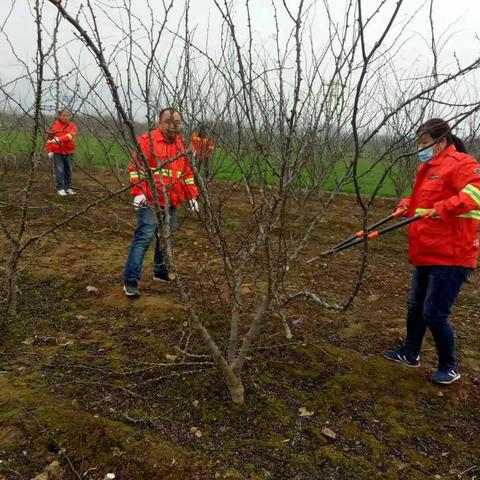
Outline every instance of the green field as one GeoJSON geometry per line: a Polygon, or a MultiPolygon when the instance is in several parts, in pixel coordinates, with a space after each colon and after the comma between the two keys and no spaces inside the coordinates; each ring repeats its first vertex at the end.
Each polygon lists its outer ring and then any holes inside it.
{"type": "MultiPolygon", "coordinates": [[[[129,160],[129,154],[128,149],[123,147],[119,142],[110,138],[100,139],[90,134],[80,133],[77,138],[76,160],[81,165],[126,167],[129,160]]],[[[0,156],[3,157],[10,154],[16,156],[26,156],[30,149],[30,140],[29,135],[21,131],[10,131],[0,130],[0,156]]],[[[228,181],[239,181],[242,177],[240,167],[232,154],[217,149],[213,159],[213,170],[217,179],[228,181]]],[[[358,169],[359,180],[362,194],[368,195],[372,193],[384,172],[384,164],[373,165],[372,159],[367,158],[359,160],[358,169]]],[[[324,190],[329,191],[335,188],[336,181],[342,177],[346,170],[346,162],[337,162],[333,171],[324,182],[324,190]]],[[[377,195],[389,197],[395,196],[395,190],[392,180],[387,177],[377,195]]],[[[355,193],[353,182],[349,182],[340,190],[344,193],[355,193]]],[[[308,185],[308,175],[306,171],[302,178],[297,182],[299,187],[308,185]]],[[[268,171],[264,173],[268,183],[275,184],[275,177],[268,171]]],[[[249,159],[244,162],[247,169],[252,165],[249,159]]],[[[42,153],[44,146],[40,146],[42,153]]]]}
{"type": "MultiPolygon", "coordinates": [[[[112,139],[101,139],[88,134],[79,134],[76,140],[76,148],[77,160],[83,164],[90,164],[98,166],[106,165],[110,162],[114,162],[120,166],[128,165],[129,156],[126,150],[121,146],[119,142],[112,139]]],[[[11,154],[18,156],[23,156],[27,155],[31,147],[29,135],[21,131],[17,131],[7,132],[0,129],[0,155],[11,154]]],[[[39,145],[42,152],[43,150],[43,145],[39,145]]]]}

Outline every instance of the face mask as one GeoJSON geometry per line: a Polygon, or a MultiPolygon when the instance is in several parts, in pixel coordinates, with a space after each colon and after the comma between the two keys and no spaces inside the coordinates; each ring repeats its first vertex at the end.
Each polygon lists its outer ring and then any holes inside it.
{"type": "Polygon", "coordinates": [[[419,160],[423,163],[428,162],[434,156],[433,147],[429,147],[429,148],[423,150],[417,153],[419,160]]]}

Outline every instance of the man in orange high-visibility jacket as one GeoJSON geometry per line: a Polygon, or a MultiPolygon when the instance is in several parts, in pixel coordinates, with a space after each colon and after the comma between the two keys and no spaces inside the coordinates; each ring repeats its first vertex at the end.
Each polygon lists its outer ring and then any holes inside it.
{"type": "Polygon", "coordinates": [[[58,111],[56,119],[47,133],[46,149],[49,158],[53,159],[57,193],[62,196],[68,195],[76,195],[72,188],[72,178],[73,158],[75,150],[76,124],[70,121],[70,114],[65,108],[58,111]]]}
{"type": "Polygon", "coordinates": [[[428,217],[410,224],[408,230],[410,263],[415,267],[413,276],[407,316],[407,336],[403,348],[383,352],[386,358],[414,367],[419,366],[421,345],[427,328],[431,330],[437,348],[438,358],[438,370],[431,375],[434,382],[448,384],[460,379],[460,375],[456,359],[454,331],[449,321],[449,314],[461,288],[472,271],[476,267],[479,250],[478,229],[480,217],[480,165],[475,159],[467,154],[463,142],[451,133],[448,123],[441,119],[431,119],[420,126],[417,132],[420,164],[411,197],[401,201],[399,207],[403,207],[407,216],[412,216],[430,209],[428,217]]]}
{"type": "MultiPolygon", "coordinates": [[[[160,206],[167,208],[171,231],[176,229],[176,209],[181,202],[188,201],[191,210],[198,211],[198,192],[191,167],[187,159],[183,154],[185,147],[179,133],[182,121],[180,113],[170,107],[162,110],[159,115],[159,125],[157,129],[138,137],[138,142],[143,154],[148,162],[155,184],[157,200],[160,206]]],[[[152,206],[154,202],[154,195],[146,178],[146,172],[141,160],[134,154],[129,166],[130,180],[132,184],[131,193],[134,198],[134,205],[137,210],[137,226],[128,255],[124,273],[124,291],[127,296],[139,296],[138,281],[140,280],[144,256],[152,241],[156,239],[154,258],[154,280],[158,281],[167,282],[171,280],[160,244],[157,221],[152,206]]]]}
{"type": "Polygon", "coordinates": [[[199,170],[203,164],[204,170],[205,180],[209,182],[210,176],[210,160],[213,154],[215,148],[215,144],[212,138],[208,136],[208,128],[204,125],[200,125],[197,131],[193,132],[191,136],[191,145],[194,153],[198,160],[199,170]]]}

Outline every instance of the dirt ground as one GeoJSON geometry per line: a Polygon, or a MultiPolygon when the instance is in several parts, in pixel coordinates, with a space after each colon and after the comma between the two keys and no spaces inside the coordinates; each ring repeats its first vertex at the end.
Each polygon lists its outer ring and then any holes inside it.
{"type": "MultiPolygon", "coordinates": [[[[367,278],[352,308],[344,314],[305,302],[292,303],[287,312],[294,338],[288,341],[277,317],[270,318],[249,356],[244,375],[247,402],[242,408],[231,404],[221,376],[200,341],[190,329],[175,286],[155,284],[151,277],[151,252],[146,258],[140,298],[132,301],[122,294],[122,271],[134,226],[134,214],[126,196],[97,207],[29,250],[22,263],[19,320],[1,333],[0,362],[0,479],[32,479],[57,460],[62,472],[49,478],[103,480],[109,472],[124,480],[222,479],[291,480],[324,479],[480,479],[480,349],[478,272],[469,279],[451,316],[456,329],[461,380],[445,388],[430,383],[429,376],[436,364],[436,353],[429,334],[424,345],[421,368],[412,369],[391,363],[381,357],[382,350],[400,344],[404,331],[405,301],[409,290],[410,268],[407,262],[405,230],[374,241],[367,278]],[[188,349],[199,356],[186,358],[174,348],[188,343],[188,349]]],[[[343,302],[351,291],[360,262],[360,251],[352,249],[320,262],[305,265],[305,260],[360,228],[360,214],[351,197],[340,196],[316,230],[311,243],[288,277],[287,291],[309,289],[331,302],[343,302]]],[[[215,255],[214,247],[207,242],[196,217],[180,209],[180,227],[175,240],[180,274],[193,288],[205,322],[220,342],[228,336],[224,303],[212,280],[215,270],[201,270],[215,255]]],[[[77,171],[78,197],[57,198],[50,174],[40,173],[35,184],[33,205],[28,222],[28,232],[38,232],[102,195],[101,185],[77,171]]],[[[226,222],[239,236],[245,227],[246,198],[242,192],[222,183],[213,185],[226,199],[226,222]]],[[[10,172],[0,182],[1,199],[10,206],[1,210],[12,226],[19,213],[15,205],[26,180],[22,173],[10,172]]],[[[393,200],[377,200],[372,216],[379,218],[394,208],[393,200]]],[[[96,177],[113,188],[115,182],[107,172],[97,171],[96,177]]],[[[243,294],[254,304],[256,293],[254,286],[247,284],[243,294]]],[[[2,263],[9,253],[6,239],[0,236],[2,263]]],[[[293,233],[299,226],[292,220],[293,233]]]]}

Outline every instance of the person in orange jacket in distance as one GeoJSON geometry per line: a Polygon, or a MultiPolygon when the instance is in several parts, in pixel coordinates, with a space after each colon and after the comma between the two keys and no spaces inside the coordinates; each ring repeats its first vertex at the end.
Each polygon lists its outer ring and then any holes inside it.
{"type": "Polygon", "coordinates": [[[203,124],[191,135],[191,145],[194,153],[198,160],[198,167],[200,171],[203,164],[205,180],[208,182],[211,178],[210,173],[210,163],[215,147],[214,141],[209,134],[207,126],[203,124]]]}
{"type": "Polygon", "coordinates": [[[56,186],[57,193],[61,196],[70,195],[75,195],[76,193],[72,188],[72,178],[73,160],[75,149],[75,140],[77,129],[76,123],[70,121],[70,112],[66,109],[62,109],[57,112],[57,117],[47,134],[47,138],[45,147],[49,158],[53,160],[56,186]]]}

